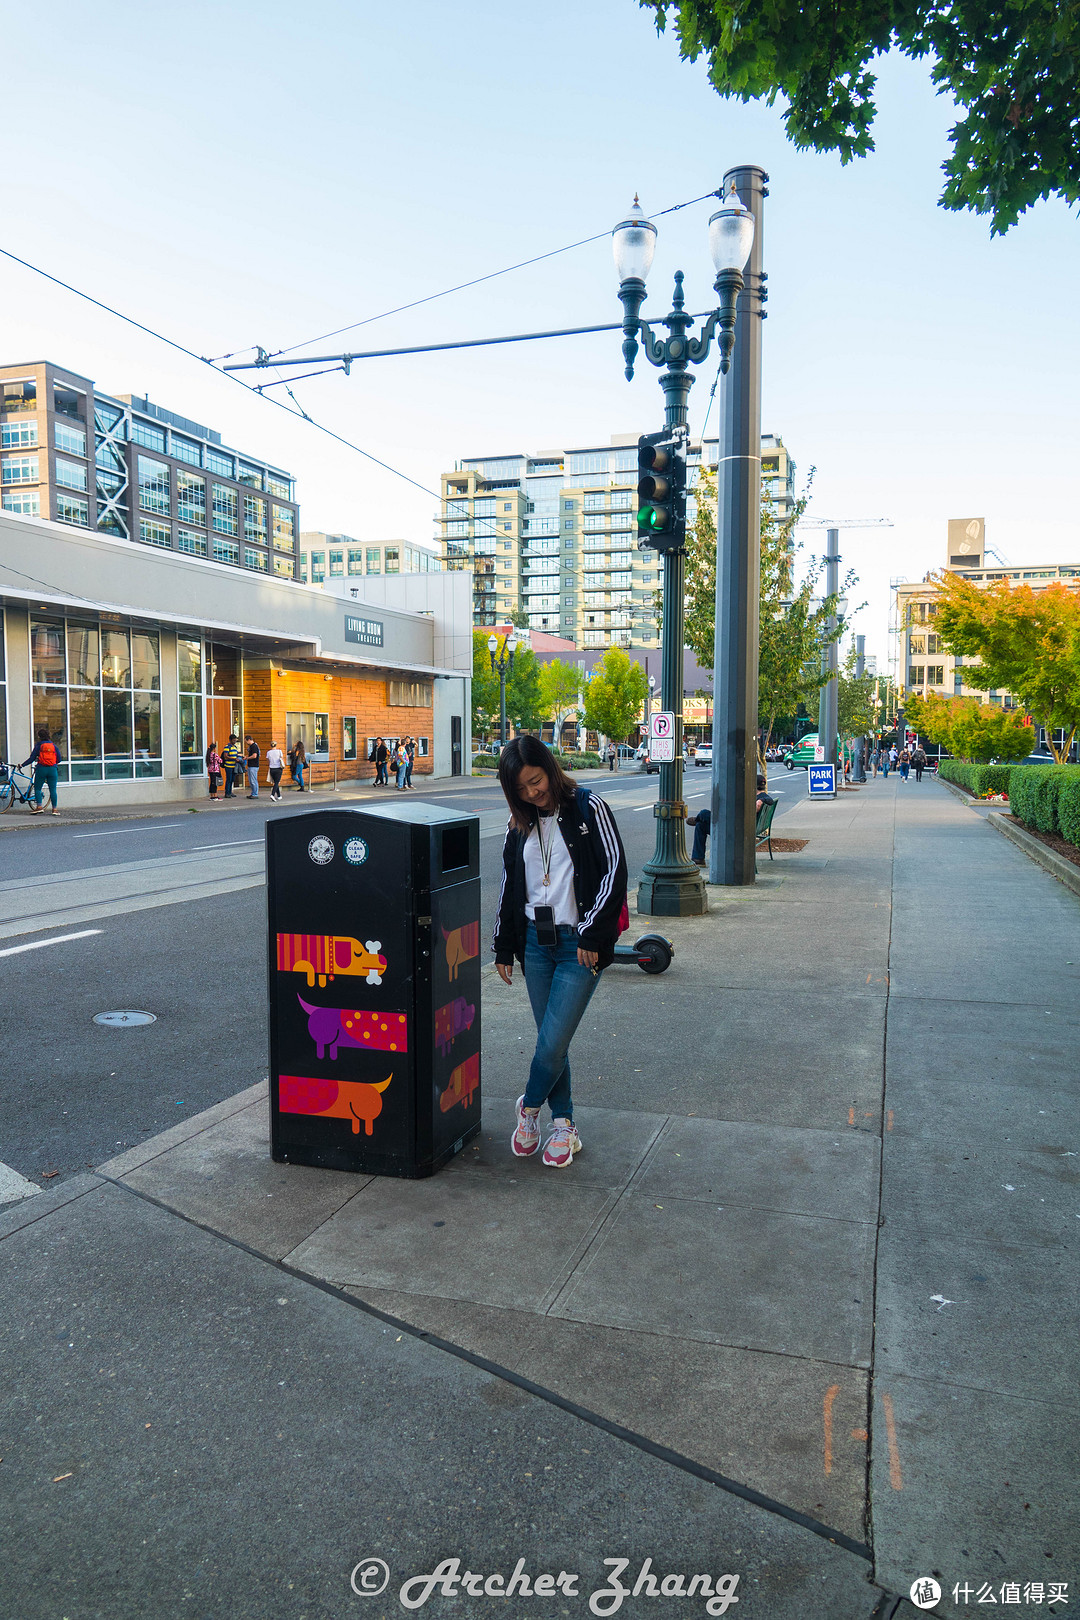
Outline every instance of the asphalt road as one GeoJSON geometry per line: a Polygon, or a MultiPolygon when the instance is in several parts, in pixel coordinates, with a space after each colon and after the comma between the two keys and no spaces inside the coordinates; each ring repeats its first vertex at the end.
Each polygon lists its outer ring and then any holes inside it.
{"type": "MultiPolygon", "coordinates": [[[[0,838],[0,890],[8,920],[0,926],[0,1021],[4,1078],[0,1093],[0,1163],[49,1188],[264,1077],[266,1003],[265,889],[261,880],[264,821],[366,801],[343,795],[289,796],[277,807],[262,793],[260,799],[137,820],[71,825],[45,818],[6,823],[0,838]],[[123,1009],[147,1009],[158,1020],[147,1027],[112,1029],[93,1024],[95,1013],[123,1009]],[[44,913],[54,925],[43,930],[35,926],[44,913]]],[[[414,796],[480,815],[483,916],[490,920],[496,899],[505,805],[495,780],[469,779],[420,788],[414,796]]],[[[590,779],[615,810],[626,848],[632,883],[653,850],[656,777],[620,775],[590,779]]],[[[780,770],[772,783],[782,794],[778,816],[798,800],[803,778],[780,770]]],[[[688,770],[685,795],[692,809],[708,800],[708,774],[688,770]]]]}

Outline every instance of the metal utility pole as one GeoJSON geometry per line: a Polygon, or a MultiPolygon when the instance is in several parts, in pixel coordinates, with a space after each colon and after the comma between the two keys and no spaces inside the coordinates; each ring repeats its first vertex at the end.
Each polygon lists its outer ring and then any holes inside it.
{"type": "Polygon", "coordinates": [[[762,324],[764,318],[763,219],[768,176],[759,166],[749,165],[727,171],[723,190],[733,186],[755,219],[754,240],[737,306],[733,362],[720,387],[716,595],[714,661],[713,752],[709,881],[717,885],[751,885],[756,879],[755,833],[758,720],[757,710],[759,634],[762,324]]]}
{"type": "MultiPolygon", "coordinates": [[[[853,743],[852,780],[860,783],[865,782],[865,737],[860,734],[853,743]]],[[[856,677],[861,679],[865,672],[865,635],[861,634],[855,637],[856,655],[856,664],[855,669],[856,677]]]]}

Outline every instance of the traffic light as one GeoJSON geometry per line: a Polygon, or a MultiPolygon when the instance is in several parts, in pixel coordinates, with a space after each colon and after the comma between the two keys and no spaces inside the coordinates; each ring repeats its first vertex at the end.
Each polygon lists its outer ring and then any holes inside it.
{"type": "Polygon", "coordinates": [[[685,543],[686,513],[686,485],[688,430],[685,425],[640,437],[638,443],[638,499],[637,524],[639,548],[652,548],[663,552],[681,550],[685,543]]]}

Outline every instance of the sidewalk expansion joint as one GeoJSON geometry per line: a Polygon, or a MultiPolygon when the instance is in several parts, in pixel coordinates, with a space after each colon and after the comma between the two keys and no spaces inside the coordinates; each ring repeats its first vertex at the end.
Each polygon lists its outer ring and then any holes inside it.
{"type": "Polygon", "coordinates": [[[663,1463],[795,1525],[871,1564],[872,1548],[821,1521],[606,1418],[493,1361],[391,1315],[334,1285],[264,1254],[241,1240],[221,1233],[143,1191],[104,1175],[101,1181],[222,1242],[300,1283],[310,1286],[361,1313],[516,1388],[663,1463]]]}

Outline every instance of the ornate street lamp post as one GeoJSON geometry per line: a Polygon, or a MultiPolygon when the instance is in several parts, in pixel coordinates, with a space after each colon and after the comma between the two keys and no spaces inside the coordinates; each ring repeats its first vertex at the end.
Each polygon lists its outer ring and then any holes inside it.
{"type": "MultiPolygon", "coordinates": [[[[639,312],[646,295],[645,283],[655,251],[656,226],[645,217],[636,199],[629,215],[613,230],[613,249],[623,311],[625,377],[631,379],[640,346],[651,365],[666,368],[659,380],[665,396],[665,427],[685,427],[688,420],[688,395],[695,378],[688,368],[705,360],[717,331],[721,371],[727,372],[734,345],[738,296],[743,287],[743,270],[754,242],[754,216],[742,204],[733,183],[725,188],[721,207],[709,219],[709,246],[717,276],[714,287],[720,302],[696,338],[687,335],[696,318],[684,312],[683,272],[676,272],[673,310],[659,323],[668,329],[667,339],[658,337],[639,312]]],[[[654,855],[644,868],[638,894],[638,912],[653,915],[698,915],[707,911],[707,895],[701,871],[687,857],[684,828],[682,721],[685,560],[684,535],[674,547],[663,549],[663,617],[661,687],[662,708],[675,715],[674,760],[661,763],[654,855]]]]}
{"type": "Polygon", "coordinates": [[[500,749],[505,747],[507,740],[506,683],[508,673],[512,673],[517,641],[511,632],[503,637],[501,652],[497,638],[493,633],[488,639],[488,647],[492,673],[498,672],[500,682],[500,749]]]}

